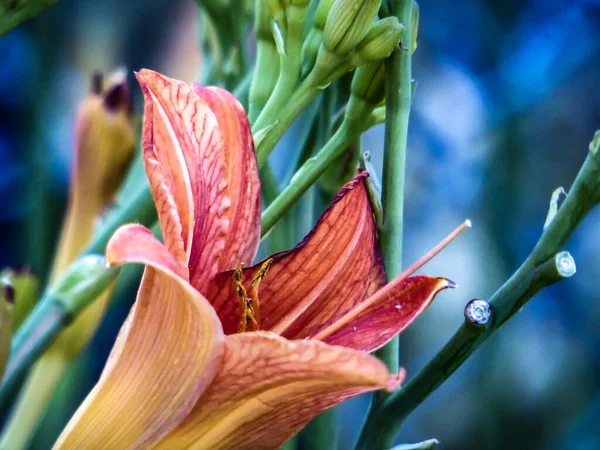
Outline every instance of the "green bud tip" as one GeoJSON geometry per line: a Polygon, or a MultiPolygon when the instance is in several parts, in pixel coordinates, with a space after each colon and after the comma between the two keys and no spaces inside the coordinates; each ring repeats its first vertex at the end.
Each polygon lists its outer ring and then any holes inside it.
{"type": "Polygon", "coordinates": [[[360,59],[361,62],[373,61],[387,58],[398,45],[401,39],[405,27],[400,23],[396,17],[387,17],[376,22],[371,25],[367,34],[356,48],[356,54],[360,59]]]}
{"type": "Polygon", "coordinates": [[[328,51],[340,56],[345,56],[355,49],[358,44],[364,39],[377,15],[381,4],[381,0],[335,0],[327,17],[324,29],[323,38],[323,45],[328,51]]]}
{"type": "Polygon", "coordinates": [[[351,90],[352,95],[363,100],[372,105],[377,105],[385,98],[385,65],[383,61],[374,61],[362,65],[356,70],[352,79],[351,90]]]}

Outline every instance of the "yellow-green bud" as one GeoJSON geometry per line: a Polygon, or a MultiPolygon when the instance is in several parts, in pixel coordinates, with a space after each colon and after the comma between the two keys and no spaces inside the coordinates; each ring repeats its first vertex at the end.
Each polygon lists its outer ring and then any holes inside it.
{"type": "Polygon", "coordinates": [[[10,268],[3,270],[0,274],[0,282],[5,282],[11,284],[14,290],[13,332],[22,324],[22,323],[33,308],[38,298],[39,290],[39,279],[28,267],[14,268],[10,268]]]}
{"type": "Polygon", "coordinates": [[[0,381],[2,378],[6,363],[10,354],[10,349],[12,337],[12,321],[14,297],[14,290],[11,284],[5,280],[0,280],[0,381]]]}
{"type": "Polygon", "coordinates": [[[417,42],[419,23],[419,17],[420,15],[418,3],[415,1],[413,1],[412,9],[411,26],[411,40],[410,47],[411,55],[416,50],[417,46],[417,42]]]}
{"type": "Polygon", "coordinates": [[[285,7],[284,3],[280,0],[267,0],[267,3],[275,21],[281,25],[281,26],[285,26],[285,7]]]}
{"type": "Polygon", "coordinates": [[[255,33],[257,40],[272,41],[272,36],[270,27],[271,13],[270,8],[266,0],[257,0],[254,15],[254,23],[255,33]]]}
{"type": "Polygon", "coordinates": [[[377,105],[385,98],[385,65],[383,61],[379,60],[362,65],[356,69],[352,79],[351,90],[351,95],[360,99],[372,105],[377,105]]]}
{"type": "Polygon", "coordinates": [[[381,4],[381,0],[335,0],[327,17],[323,35],[323,44],[326,50],[339,56],[345,56],[355,49],[358,44],[363,40],[376,17],[381,4]]]}
{"type": "Polygon", "coordinates": [[[404,26],[400,23],[396,17],[387,17],[372,24],[367,34],[357,47],[354,56],[358,57],[361,63],[370,61],[374,61],[387,58],[398,45],[403,34],[404,26]]]}
{"type": "Polygon", "coordinates": [[[327,19],[329,13],[333,5],[334,0],[320,0],[315,12],[313,19],[313,27],[318,29],[322,31],[324,29],[327,19]]]}

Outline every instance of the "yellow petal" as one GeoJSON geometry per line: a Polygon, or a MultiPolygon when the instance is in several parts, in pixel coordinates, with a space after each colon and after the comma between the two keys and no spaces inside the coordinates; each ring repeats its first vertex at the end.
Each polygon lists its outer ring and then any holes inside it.
{"type": "Polygon", "coordinates": [[[144,448],[152,446],[179,424],[188,414],[212,380],[221,362],[224,341],[221,325],[212,307],[192,286],[172,269],[179,266],[171,254],[144,228],[138,225],[129,225],[117,230],[107,247],[107,256],[112,264],[137,261],[147,264],[136,302],[118,337],[100,380],[80,407],[59,438],[55,449],[144,448]]]}
{"type": "Polygon", "coordinates": [[[210,387],[200,399],[192,412],[183,423],[158,445],[159,449],[167,450],[188,448],[217,450],[222,449],[276,449],[296,433],[316,415],[350,397],[377,389],[395,389],[404,376],[391,375],[380,361],[366,353],[329,345],[313,340],[290,341],[270,332],[251,332],[227,336],[223,363],[210,387]]]}

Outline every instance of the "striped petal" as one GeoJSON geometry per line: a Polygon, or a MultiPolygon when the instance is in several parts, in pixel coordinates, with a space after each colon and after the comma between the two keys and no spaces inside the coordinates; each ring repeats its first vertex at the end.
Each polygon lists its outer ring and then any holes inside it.
{"type": "Polygon", "coordinates": [[[454,287],[454,283],[446,279],[427,276],[417,276],[405,279],[396,279],[377,292],[364,302],[354,307],[332,320],[309,337],[318,339],[333,345],[340,345],[351,348],[370,352],[378,349],[406,328],[432,303],[437,293],[446,288],[454,287]]]}
{"type": "Polygon", "coordinates": [[[184,420],[213,379],[221,362],[224,341],[221,325],[211,306],[184,278],[180,264],[166,248],[151,235],[150,231],[138,225],[128,225],[117,230],[107,247],[107,257],[112,265],[139,261],[147,265],[134,307],[122,329],[99,381],[64,430],[55,447],[61,449],[94,448],[150,448],[184,420]]]}
{"type": "MultiPolygon", "coordinates": [[[[290,339],[300,339],[308,336],[334,317],[358,304],[385,284],[385,276],[377,247],[375,223],[363,180],[368,174],[364,171],[342,188],[328,209],[319,220],[316,226],[303,241],[292,250],[273,255],[274,261],[267,275],[262,281],[259,289],[261,329],[274,331],[290,339]]],[[[217,311],[227,334],[235,333],[240,319],[239,303],[232,288],[232,272],[218,274],[209,288],[207,297],[217,311]]],[[[260,263],[244,270],[244,281],[247,282],[257,273],[260,263]]]]}
{"type": "Polygon", "coordinates": [[[240,106],[231,95],[217,89],[197,88],[202,97],[189,85],[148,70],[142,70],[136,75],[144,93],[145,103],[143,135],[144,162],[157,208],[166,246],[189,274],[194,286],[202,293],[206,291],[209,281],[217,272],[233,268],[242,260],[251,261],[258,243],[260,212],[260,189],[252,139],[245,114],[240,106]]]}
{"type": "Polygon", "coordinates": [[[227,336],[223,364],[209,388],[183,423],[158,445],[159,449],[178,449],[185,448],[217,450],[222,449],[276,449],[308,423],[314,416],[352,396],[379,389],[394,389],[398,387],[404,375],[391,375],[380,361],[368,354],[309,340],[289,341],[271,332],[252,332],[227,336]]]}
{"type": "MultiPolygon", "coordinates": [[[[228,213],[229,227],[224,249],[218,261],[218,270],[222,271],[234,268],[241,262],[251,264],[256,254],[260,239],[261,213],[261,195],[259,174],[254,147],[253,138],[247,116],[242,106],[232,94],[218,87],[204,87],[194,84],[194,90],[201,99],[207,103],[215,115],[224,141],[223,154],[224,172],[223,176],[231,203],[228,213]]],[[[192,261],[203,248],[193,245],[192,261]]],[[[202,286],[198,273],[191,281],[194,286],[202,286]]]]}

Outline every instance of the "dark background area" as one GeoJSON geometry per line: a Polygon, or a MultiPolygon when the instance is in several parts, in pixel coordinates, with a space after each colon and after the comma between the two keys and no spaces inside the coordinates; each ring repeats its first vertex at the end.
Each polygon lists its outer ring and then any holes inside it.
{"type": "MultiPolygon", "coordinates": [[[[421,2],[418,48],[414,58],[413,76],[417,82],[410,128],[406,200],[405,263],[415,260],[468,216],[475,225],[425,268],[426,272],[454,279],[461,288],[442,293],[431,308],[402,336],[402,362],[411,376],[439,350],[461,322],[466,301],[491,295],[525,258],[541,232],[552,191],[561,185],[568,189],[583,160],[594,131],[600,127],[600,1],[529,0],[525,1],[421,2]]],[[[89,77],[94,70],[108,71],[123,65],[130,71],[148,67],[187,81],[198,79],[201,60],[194,1],[119,1],[61,0],[44,13],[0,39],[0,268],[27,264],[43,277],[47,272],[65,206],[75,109],[89,87],[89,77]]],[[[578,264],[577,276],[542,292],[488,342],[409,418],[400,434],[399,443],[439,438],[442,449],[600,449],[600,333],[600,285],[600,213],[597,209],[585,221],[567,246],[578,264]]],[[[73,390],[83,396],[100,372],[105,357],[134,297],[132,293],[116,302],[89,350],[78,361],[78,376],[72,379],[73,390]]],[[[340,448],[350,448],[369,399],[360,397],[339,408],[340,448]]],[[[364,146],[381,166],[382,128],[374,129],[363,138],[364,146]]],[[[52,438],[41,436],[35,445],[41,448],[52,438]]],[[[140,92],[134,88],[139,112],[140,92]]]]}

